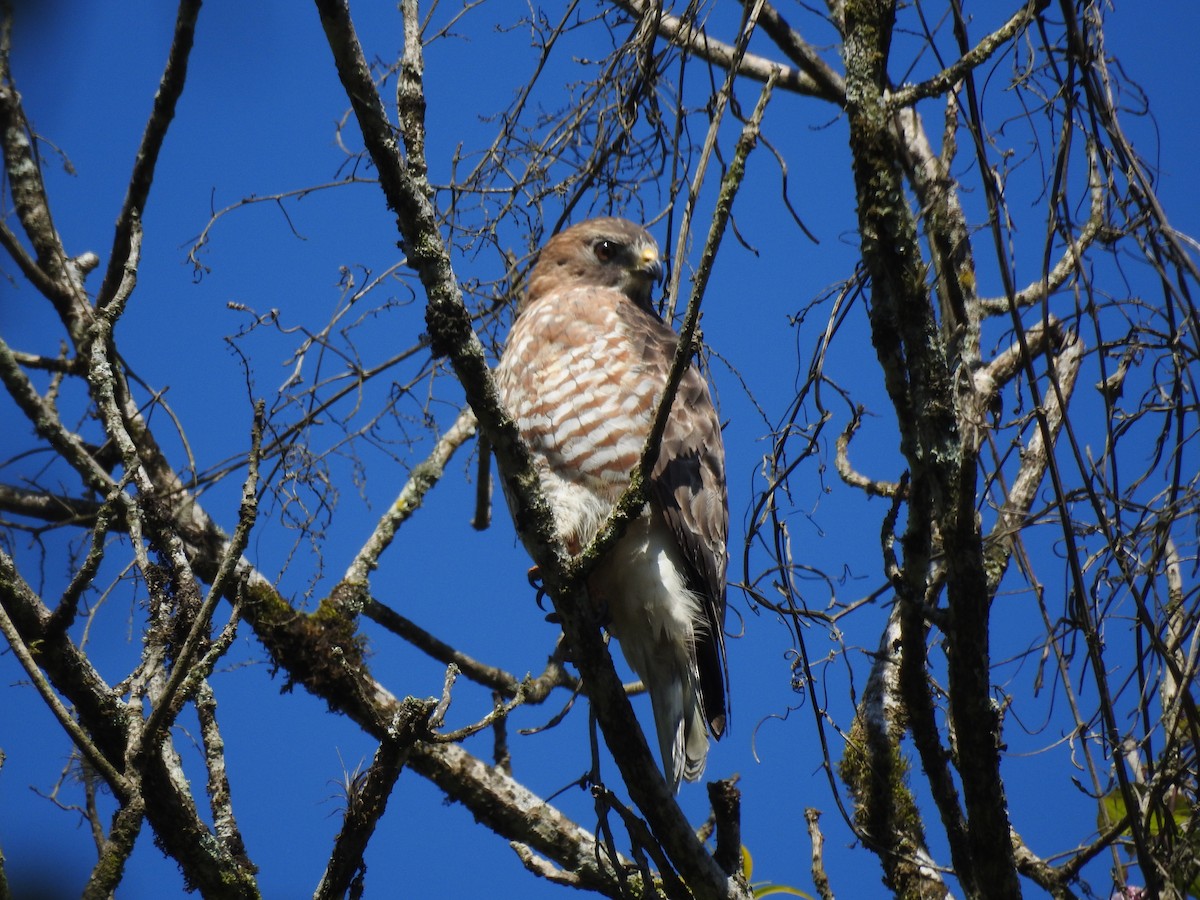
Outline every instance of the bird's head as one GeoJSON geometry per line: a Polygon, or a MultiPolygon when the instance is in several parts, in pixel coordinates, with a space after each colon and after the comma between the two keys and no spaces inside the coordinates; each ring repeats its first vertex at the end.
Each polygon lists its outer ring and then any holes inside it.
{"type": "Polygon", "coordinates": [[[552,237],[541,250],[531,275],[525,306],[550,290],[562,290],[577,286],[602,286],[618,289],[637,305],[653,313],[651,295],[654,285],[661,281],[663,273],[660,251],[652,236],[641,226],[622,218],[598,218],[581,222],[552,237]]]}

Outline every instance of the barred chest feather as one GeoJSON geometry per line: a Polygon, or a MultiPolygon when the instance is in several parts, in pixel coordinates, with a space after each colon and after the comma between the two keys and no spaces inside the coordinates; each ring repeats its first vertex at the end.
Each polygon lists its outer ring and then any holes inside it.
{"type": "Polygon", "coordinates": [[[516,322],[496,375],[502,399],[535,458],[547,498],[555,514],[559,536],[574,553],[590,542],[628,483],[629,473],[637,464],[666,375],[659,366],[649,364],[628,337],[614,294],[581,288],[530,306],[516,322]]]}

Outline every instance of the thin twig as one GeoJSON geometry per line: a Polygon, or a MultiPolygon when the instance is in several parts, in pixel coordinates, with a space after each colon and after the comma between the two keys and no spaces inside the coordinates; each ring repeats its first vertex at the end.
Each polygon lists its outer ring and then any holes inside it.
{"type": "MultiPolygon", "coordinates": [[[[737,55],[734,46],[711,37],[693,22],[664,13],[657,19],[659,33],[667,40],[724,69],[733,68],[736,73],[763,83],[774,76],[782,89],[805,95],[826,96],[823,88],[808,74],[798,69],[782,65],[768,58],[756,54],[744,53],[734,66],[737,55]]],[[[612,0],[615,4],[640,19],[653,12],[644,0],[612,0]]]]}
{"type": "Polygon", "coordinates": [[[170,53],[155,96],[153,107],[142,136],[115,231],[107,269],[96,299],[96,308],[104,308],[110,303],[120,288],[135,231],[140,225],[153,180],[158,159],[178,102],[186,83],[188,60],[193,46],[196,24],[202,0],[181,0],[178,9],[170,53]]]}
{"type": "Polygon", "coordinates": [[[979,67],[1003,47],[1036,16],[1049,6],[1049,0],[1029,0],[1026,4],[997,29],[979,41],[956,61],[929,79],[916,85],[907,85],[890,94],[887,99],[888,112],[912,105],[923,99],[942,95],[959,83],[967,73],[979,67]]]}

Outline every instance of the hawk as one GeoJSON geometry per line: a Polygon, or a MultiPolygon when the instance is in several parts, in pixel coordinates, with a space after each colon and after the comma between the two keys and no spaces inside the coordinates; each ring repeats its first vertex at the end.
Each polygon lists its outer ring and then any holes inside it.
{"type": "MultiPolygon", "coordinates": [[[[646,229],[620,218],[597,218],[577,224],[552,237],[540,252],[496,373],[500,394],[532,456],[553,515],[558,536],[570,554],[577,554],[592,540],[631,480],[666,385],[679,338],[653,311],[650,292],[662,275],[659,249],[646,229]]],[[[693,364],[685,372],[674,400],[657,460],[647,480],[647,506],[589,577],[588,596],[607,615],[606,625],[650,694],[665,776],[675,790],[681,779],[697,781],[704,769],[710,734],[719,739],[725,729],[727,714],[724,638],[728,513],[723,447],[719,422],[705,379],[693,364]]]]}

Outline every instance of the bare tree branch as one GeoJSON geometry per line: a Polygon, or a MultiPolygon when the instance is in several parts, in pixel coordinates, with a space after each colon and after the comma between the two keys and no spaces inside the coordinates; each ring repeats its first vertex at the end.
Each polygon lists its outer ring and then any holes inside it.
{"type": "Polygon", "coordinates": [[[335,842],[333,853],[314,895],[314,900],[338,900],[346,896],[352,882],[365,867],[363,860],[368,842],[386,808],[388,798],[413,746],[423,735],[432,709],[432,703],[410,699],[400,707],[386,738],[380,744],[370,767],[362,780],[361,788],[357,783],[348,786],[347,805],[342,828],[335,842]]]}
{"type": "Polygon", "coordinates": [[[976,69],[1012,40],[1014,36],[1049,6],[1049,0],[1029,0],[1001,26],[978,42],[955,62],[928,80],[916,85],[907,85],[892,93],[888,99],[889,106],[893,109],[910,106],[921,100],[943,95],[954,88],[969,71],[976,69]]]}
{"type": "Polygon", "coordinates": [[[202,0],[180,0],[170,53],[155,96],[154,106],[142,137],[117,223],[105,277],[97,293],[96,307],[103,308],[115,297],[124,276],[124,265],[129,256],[135,228],[140,227],[161,149],[186,82],[188,61],[193,46],[196,23],[202,0]]]}
{"type": "MultiPolygon", "coordinates": [[[[659,33],[666,39],[725,69],[729,69],[738,55],[734,46],[710,37],[694,23],[653,9],[642,0],[614,0],[615,4],[636,18],[642,19],[649,15],[654,16],[659,33]]],[[[778,64],[764,57],[744,52],[735,68],[736,73],[766,84],[773,75],[779,88],[802,94],[823,96],[823,88],[805,72],[778,64]]]]}

